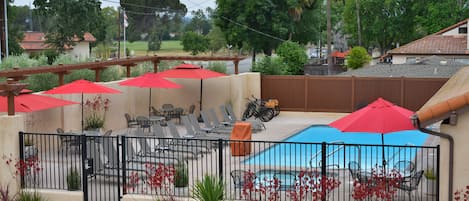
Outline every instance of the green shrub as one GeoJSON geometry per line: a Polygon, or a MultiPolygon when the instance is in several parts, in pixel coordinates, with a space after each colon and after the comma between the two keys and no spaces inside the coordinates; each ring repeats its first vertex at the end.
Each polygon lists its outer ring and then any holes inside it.
{"type": "Polygon", "coordinates": [[[304,64],[306,64],[308,60],[308,57],[305,51],[304,47],[303,47],[297,43],[289,41],[287,41],[280,44],[280,45],[276,50],[277,55],[283,59],[283,61],[286,65],[286,67],[284,71],[285,74],[294,75],[303,75],[304,64]]]}
{"type": "Polygon", "coordinates": [[[278,57],[274,57],[266,56],[259,61],[253,64],[251,71],[256,72],[260,72],[261,74],[268,75],[280,75],[284,74],[284,70],[286,67],[285,63],[284,63],[282,58],[278,57]]]}
{"type": "Polygon", "coordinates": [[[346,66],[349,68],[353,69],[357,69],[362,67],[367,63],[371,61],[371,57],[367,52],[365,48],[359,46],[355,46],[357,47],[352,48],[349,54],[347,55],[346,60],[346,66]]]}
{"type": "Polygon", "coordinates": [[[11,69],[16,67],[23,68],[39,66],[41,64],[37,61],[39,60],[31,59],[30,59],[28,54],[21,54],[23,55],[15,56],[10,56],[7,58],[3,59],[1,65],[0,70],[4,70],[11,69]]]}
{"type": "Polygon", "coordinates": [[[198,181],[196,182],[193,190],[193,194],[194,198],[200,201],[214,201],[223,200],[224,194],[224,183],[216,177],[208,175],[205,175],[205,176],[202,181],[198,181]]]}
{"type": "Polygon", "coordinates": [[[71,167],[70,171],[67,176],[67,186],[68,190],[72,191],[81,189],[80,188],[80,175],[76,169],[74,168],[72,169],[71,167]]]}
{"type": "Polygon", "coordinates": [[[187,187],[189,182],[188,171],[188,169],[185,163],[178,163],[175,167],[174,183],[175,187],[187,187]]]}
{"type": "Polygon", "coordinates": [[[41,74],[35,74],[28,77],[24,82],[29,84],[27,88],[35,92],[48,90],[54,88],[52,87],[58,86],[58,77],[56,74],[50,73],[45,73],[41,74]]]}
{"type": "Polygon", "coordinates": [[[100,79],[101,82],[107,82],[112,81],[119,80],[124,77],[125,77],[125,68],[118,66],[113,66],[105,69],[101,72],[100,79]]]}
{"type": "Polygon", "coordinates": [[[46,200],[42,197],[41,197],[39,193],[35,192],[28,192],[22,191],[24,192],[19,193],[17,199],[16,197],[16,201],[43,201],[46,200]]]}
{"type": "Polygon", "coordinates": [[[207,68],[207,69],[217,72],[226,74],[227,72],[227,67],[225,62],[209,62],[209,64],[207,68]]]}
{"type": "Polygon", "coordinates": [[[425,178],[427,178],[429,180],[436,180],[437,178],[436,173],[435,175],[434,169],[427,169],[424,173],[425,178]]]}

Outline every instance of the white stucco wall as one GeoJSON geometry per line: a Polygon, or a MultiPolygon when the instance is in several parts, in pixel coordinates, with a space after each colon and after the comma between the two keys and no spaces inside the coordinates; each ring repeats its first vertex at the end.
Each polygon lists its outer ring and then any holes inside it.
{"type": "Polygon", "coordinates": [[[456,27],[446,32],[442,33],[442,35],[459,35],[459,27],[468,27],[468,26],[467,24],[463,24],[463,25],[456,27]]]}
{"type": "Polygon", "coordinates": [[[454,171],[453,192],[448,192],[449,164],[449,143],[447,140],[443,140],[440,144],[441,148],[440,159],[440,175],[441,179],[440,184],[440,200],[446,200],[448,193],[454,193],[457,189],[462,190],[469,185],[469,163],[468,159],[469,153],[469,149],[467,146],[467,142],[469,142],[469,137],[468,133],[469,129],[469,113],[467,112],[458,115],[458,121],[457,125],[451,125],[443,124],[440,129],[442,133],[450,134],[454,139],[454,171]]]}
{"type": "Polygon", "coordinates": [[[8,186],[10,191],[10,195],[14,195],[18,192],[19,188],[19,180],[15,180],[14,172],[16,171],[14,164],[17,159],[19,159],[19,136],[18,132],[24,129],[24,117],[20,115],[10,116],[0,115],[0,176],[0,186],[4,187],[8,186]],[[8,159],[12,159],[14,162],[8,165],[3,158],[5,155],[8,159]]]}
{"type": "MultiPolygon", "coordinates": [[[[260,73],[245,73],[241,74],[204,80],[203,99],[203,109],[215,108],[218,113],[220,105],[230,103],[232,104],[238,118],[240,118],[246,102],[246,99],[252,95],[260,97],[260,73]]],[[[124,113],[128,113],[134,116],[143,115],[148,116],[149,94],[149,88],[143,88],[120,86],[119,81],[115,81],[101,84],[123,91],[119,94],[102,94],[102,97],[110,99],[110,107],[106,115],[105,129],[120,130],[126,128],[126,122],[124,117],[124,113]]],[[[30,113],[18,113],[23,119],[25,131],[47,133],[55,133],[57,128],[62,128],[66,131],[81,131],[81,104],[76,104],[47,110],[30,113]]],[[[183,86],[179,89],[152,89],[152,95],[151,102],[154,107],[159,109],[165,103],[170,103],[177,107],[181,107],[188,111],[190,104],[196,105],[196,113],[198,114],[199,108],[200,80],[182,79],[173,79],[171,80],[183,86]]],[[[62,95],[49,95],[49,96],[77,102],[81,102],[81,95],[77,94],[64,94],[62,95]]],[[[95,94],[84,94],[84,100],[95,98],[95,94]]],[[[8,125],[3,123],[0,119],[0,125],[8,125]]]]}
{"type": "Polygon", "coordinates": [[[70,52],[71,56],[75,57],[76,58],[89,58],[90,54],[89,49],[89,42],[78,42],[80,43],[76,43],[76,44],[70,52]]]}

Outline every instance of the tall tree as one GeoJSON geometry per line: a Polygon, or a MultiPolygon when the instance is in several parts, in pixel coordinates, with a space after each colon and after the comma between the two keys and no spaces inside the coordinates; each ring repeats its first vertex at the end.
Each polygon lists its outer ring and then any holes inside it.
{"type": "MultiPolygon", "coordinates": [[[[395,43],[407,43],[415,38],[415,25],[413,21],[408,19],[414,19],[415,15],[412,8],[414,1],[402,0],[388,0],[384,1],[380,0],[361,0],[359,5],[360,7],[359,11],[362,43],[364,47],[368,48],[379,47],[382,53],[383,53],[392,48],[395,43]]],[[[357,23],[356,4],[355,0],[346,0],[343,16],[345,26],[345,30],[352,38],[351,43],[356,45],[358,40],[357,23]]]]}
{"type": "Polygon", "coordinates": [[[301,4],[298,0],[287,1],[281,0],[262,1],[254,0],[246,0],[242,1],[232,0],[217,0],[217,8],[215,12],[215,22],[221,29],[225,35],[228,44],[242,47],[244,40],[256,51],[262,51],[269,56],[275,48],[282,42],[290,38],[300,38],[296,35],[300,35],[305,39],[300,42],[305,43],[311,41],[314,37],[314,33],[304,34],[317,27],[317,20],[310,19],[316,15],[302,15],[308,10],[314,8],[306,7],[302,7],[301,11],[302,17],[298,16],[299,12],[294,15],[291,14],[292,9],[301,4]]]}
{"type": "Polygon", "coordinates": [[[211,28],[210,18],[206,15],[202,9],[197,9],[199,10],[193,11],[191,12],[192,16],[191,21],[186,25],[185,29],[186,33],[188,31],[192,31],[203,35],[207,35],[209,32],[211,28]]]}
{"type": "Polygon", "coordinates": [[[424,1],[418,1],[414,4],[413,9],[416,13],[415,22],[418,26],[417,28],[419,36],[423,36],[437,32],[442,29],[465,19],[469,18],[469,1],[464,2],[461,0],[426,0],[424,1]]]}
{"type": "MultiPolygon", "coordinates": [[[[142,40],[142,36],[146,36],[155,30],[162,34],[174,26],[179,27],[177,23],[181,23],[183,18],[187,12],[187,7],[178,0],[121,0],[121,6],[126,12],[129,24],[127,36],[129,41],[133,41],[142,40]]],[[[163,38],[159,35],[152,38],[163,38]]]]}
{"type": "Polygon", "coordinates": [[[75,44],[74,37],[83,38],[85,32],[90,32],[100,26],[101,14],[101,7],[100,9],[101,2],[98,0],[82,0],[78,1],[74,0],[34,0],[34,4],[38,12],[45,16],[47,16],[49,20],[53,21],[54,26],[50,27],[46,34],[47,42],[55,47],[59,51],[63,51],[66,46],[71,46],[75,44]]]}

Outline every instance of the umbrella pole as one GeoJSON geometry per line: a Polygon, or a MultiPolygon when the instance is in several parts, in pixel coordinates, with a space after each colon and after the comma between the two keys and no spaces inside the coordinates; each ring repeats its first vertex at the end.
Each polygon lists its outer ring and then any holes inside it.
{"type": "Polygon", "coordinates": [[[151,115],[151,87],[149,90],[149,109],[148,107],[149,113],[149,118],[151,115]]]}
{"type": "Polygon", "coordinates": [[[201,79],[200,82],[200,92],[199,107],[199,119],[198,117],[199,122],[200,122],[204,121],[202,119],[201,113],[202,109],[202,105],[203,89],[203,79],[201,79]]]}
{"type": "Polygon", "coordinates": [[[382,146],[382,160],[383,170],[385,174],[386,172],[386,163],[385,154],[384,139],[384,134],[381,134],[382,146]]]}
{"type": "Polygon", "coordinates": [[[83,134],[84,132],[84,108],[83,95],[83,91],[81,94],[81,128],[83,134]]]}

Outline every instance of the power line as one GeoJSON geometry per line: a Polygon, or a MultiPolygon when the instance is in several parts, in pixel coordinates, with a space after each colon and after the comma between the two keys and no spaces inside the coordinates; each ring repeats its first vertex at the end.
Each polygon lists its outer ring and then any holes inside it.
{"type": "Polygon", "coordinates": [[[259,31],[246,25],[242,24],[230,19],[223,16],[219,16],[222,18],[226,20],[239,26],[241,26],[247,29],[260,34],[271,38],[274,39],[278,40],[282,42],[283,42],[287,41],[283,39],[272,35],[270,34],[259,31]]]}

